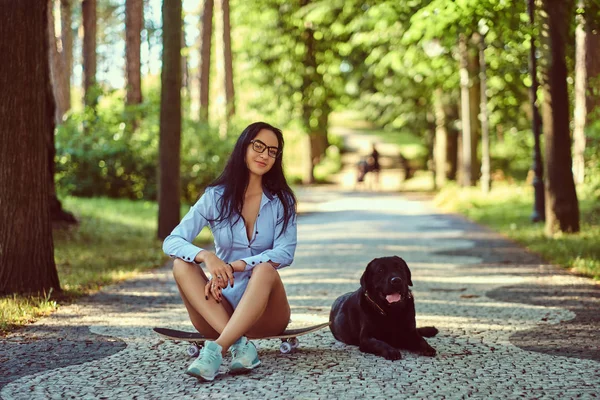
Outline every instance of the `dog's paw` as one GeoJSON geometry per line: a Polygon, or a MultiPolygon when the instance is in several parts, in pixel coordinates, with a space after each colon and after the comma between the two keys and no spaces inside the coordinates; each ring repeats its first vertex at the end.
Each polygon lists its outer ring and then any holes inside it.
{"type": "Polygon", "coordinates": [[[384,356],[385,359],[393,361],[398,360],[400,360],[402,357],[400,350],[394,349],[386,352],[386,353],[384,356]]]}
{"type": "Polygon", "coordinates": [[[427,347],[422,348],[420,352],[422,355],[426,356],[433,357],[437,354],[436,350],[432,347],[428,345],[427,346],[427,347]]]}

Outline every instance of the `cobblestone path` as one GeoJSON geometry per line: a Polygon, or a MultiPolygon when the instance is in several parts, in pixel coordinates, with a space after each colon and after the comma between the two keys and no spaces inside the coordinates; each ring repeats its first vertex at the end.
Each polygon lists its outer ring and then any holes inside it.
{"type": "Polygon", "coordinates": [[[185,344],[162,340],[150,330],[155,326],[192,329],[167,266],[120,285],[108,287],[0,341],[0,398],[5,399],[79,399],[278,398],[290,399],[407,398],[597,398],[600,394],[600,352],[598,339],[600,290],[592,281],[563,273],[495,234],[454,215],[440,214],[424,200],[411,200],[393,193],[354,193],[323,189],[303,189],[299,196],[308,211],[299,219],[299,242],[294,265],[281,271],[292,308],[293,327],[328,321],[330,304],[340,295],[356,289],[365,266],[373,258],[388,255],[400,255],[412,269],[418,325],[435,325],[441,333],[427,341],[439,351],[435,359],[404,352],[402,360],[392,362],[360,352],[357,348],[337,343],[328,329],[302,337],[300,350],[290,355],[280,355],[277,341],[257,340],[262,366],[246,376],[225,375],[208,384],[182,374],[189,362],[185,344]]]}

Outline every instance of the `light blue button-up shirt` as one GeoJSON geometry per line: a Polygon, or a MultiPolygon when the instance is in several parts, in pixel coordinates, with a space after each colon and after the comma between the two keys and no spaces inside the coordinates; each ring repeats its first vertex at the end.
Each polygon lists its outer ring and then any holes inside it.
{"type": "Polygon", "coordinates": [[[235,288],[228,287],[223,290],[223,295],[235,309],[246,288],[253,267],[261,263],[270,261],[277,264],[279,269],[290,265],[293,261],[297,240],[296,214],[293,215],[285,231],[283,233],[283,206],[279,198],[264,190],[262,197],[258,215],[252,233],[252,239],[248,240],[245,224],[242,218],[233,217],[233,221],[216,222],[219,213],[218,205],[223,192],[223,187],[209,187],[202,196],[191,208],[178,225],[165,240],[163,244],[163,250],[167,255],[189,262],[194,262],[195,256],[203,249],[191,243],[205,226],[209,226],[213,234],[216,255],[225,262],[232,262],[238,260],[243,260],[247,263],[245,271],[234,273],[235,288]]]}

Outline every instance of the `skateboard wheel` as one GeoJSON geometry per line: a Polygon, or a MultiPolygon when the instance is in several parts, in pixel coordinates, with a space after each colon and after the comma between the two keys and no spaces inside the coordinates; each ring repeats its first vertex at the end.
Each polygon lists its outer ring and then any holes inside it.
{"type": "Polygon", "coordinates": [[[191,357],[197,357],[199,353],[199,349],[197,345],[193,344],[193,345],[188,346],[187,351],[188,356],[191,357]]]}
{"type": "Polygon", "coordinates": [[[282,342],[280,346],[280,351],[282,354],[286,354],[291,353],[291,352],[293,348],[291,344],[287,342],[282,342]]]}
{"type": "Polygon", "coordinates": [[[295,349],[299,347],[299,343],[300,344],[298,339],[294,337],[293,337],[289,339],[288,338],[288,343],[291,345],[292,349],[295,349]]]}

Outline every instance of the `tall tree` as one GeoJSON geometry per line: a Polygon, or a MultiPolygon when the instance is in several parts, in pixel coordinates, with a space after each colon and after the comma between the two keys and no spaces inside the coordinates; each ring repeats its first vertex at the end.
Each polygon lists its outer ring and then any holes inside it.
{"type": "Polygon", "coordinates": [[[55,108],[55,118],[56,124],[61,124],[63,116],[70,107],[68,93],[70,89],[66,83],[68,78],[65,77],[67,70],[64,57],[62,57],[59,51],[59,47],[63,48],[57,41],[55,28],[54,5],[54,0],[48,0],[48,23],[49,55],[50,62],[51,78],[56,107],[55,108]]]}
{"type": "MultiPolygon", "coordinates": [[[[143,25],[143,0],[126,0],[126,72],[127,90],[126,101],[127,105],[132,106],[138,105],[142,102],[141,79],[141,58],[140,54],[141,46],[141,32],[143,25]]],[[[132,131],[135,131],[137,124],[135,117],[132,123],[132,131]]]]}
{"type": "Polygon", "coordinates": [[[54,98],[50,81],[48,19],[48,1],[23,0],[0,3],[0,38],[0,51],[5,58],[0,69],[0,119],[2,123],[0,130],[0,211],[0,295],[15,293],[37,293],[60,289],[53,253],[53,243],[50,219],[49,198],[48,141],[54,128],[54,98]]]}
{"type": "Polygon", "coordinates": [[[586,130],[591,120],[600,119],[600,70],[600,5],[591,0],[579,0],[578,5],[580,13],[577,18],[578,22],[576,33],[576,57],[575,90],[574,131],[573,170],[576,183],[583,183],[584,179],[585,163],[584,154],[586,147],[586,130]]]}
{"type": "MultiPolygon", "coordinates": [[[[51,74],[51,87],[55,102],[55,124],[58,125],[62,123],[62,119],[64,115],[70,108],[70,86],[69,79],[70,74],[67,70],[66,59],[64,54],[65,50],[63,46],[58,44],[55,29],[55,20],[53,10],[54,0],[48,0],[48,20],[49,62],[51,74]],[[61,52],[57,51],[61,47],[61,52]]],[[[54,129],[49,131],[48,150],[48,160],[50,187],[50,213],[52,221],[58,221],[72,224],[77,222],[73,214],[63,209],[62,204],[58,198],[54,179],[55,171],[55,159],[56,152],[54,136],[54,129]]]]}
{"type": "Polygon", "coordinates": [[[159,192],[158,237],[163,240],[179,222],[180,216],[180,156],[182,116],[181,111],[181,46],[182,24],[182,5],[181,0],[163,0],[162,10],[163,26],[163,43],[161,83],[160,137],[159,142],[159,192]]]}
{"type": "Polygon", "coordinates": [[[560,231],[565,232],[579,232],[579,208],[572,171],[571,144],[569,125],[569,99],[567,85],[566,49],[569,31],[573,13],[573,0],[543,0],[543,10],[546,15],[542,30],[542,35],[545,39],[542,80],[544,94],[542,119],[545,142],[545,168],[547,172],[547,177],[545,182],[546,202],[546,234],[551,235],[560,231]]]}
{"type": "Polygon", "coordinates": [[[437,187],[442,187],[446,184],[448,162],[447,160],[448,134],[446,118],[443,101],[443,90],[439,88],[435,90],[433,102],[435,115],[436,125],[434,145],[435,181],[437,187]]]}
{"type": "Polygon", "coordinates": [[[213,22],[214,0],[204,0],[203,10],[201,20],[201,40],[200,61],[199,74],[200,108],[200,120],[206,122],[208,121],[210,83],[210,74],[213,22]]]}
{"type": "Polygon", "coordinates": [[[482,155],[481,160],[481,186],[484,193],[489,193],[491,185],[490,166],[489,124],[487,92],[487,69],[485,55],[486,42],[485,31],[480,36],[479,50],[480,72],[480,102],[482,155]]]}
{"type": "Polygon", "coordinates": [[[480,35],[475,32],[471,37],[468,44],[468,63],[469,85],[469,105],[470,131],[471,142],[470,149],[471,153],[470,158],[471,171],[470,175],[471,179],[470,184],[475,185],[479,178],[481,171],[481,167],[478,155],[478,151],[481,134],[481,123],[480,119],[481,107],[480,66],[480,53],[479,49],[480,35]]]}
{"type": "Polygon", "coordinates": [[[97,59],[96,48],[97,40],[96,36],[97,30],[97,4],[96,0],[82,0],[82,7],[83,31],[84,36],[83,41],[83,68],[84,80],[83,84],[84,88],[84,105],[95,108],[97,102],[96,79],[97,59]]]}
{"type": "Polygon", "coordinates": [[[223,36],[223,43],[225,78],[226,115],[228,119],[235,114],[235,97],[233,77],[233,68],[231,44],[231,34],[230,11],[230,7],[229,0],[222,0],[223,36]]]}
{"type": "Polygon", "coordinates": [[[462,133],[461,142],[462,144],[460,176],[462,186],[470,186],[472,183],[472,138],[472,131],[471,122],[472,124],[470,101],[471,94],[470,91],[470,81],[468,63],[468,45],[466,36],[460,33],[459,40],[460,78],[461,96],[461,127],[462,133]]]}

